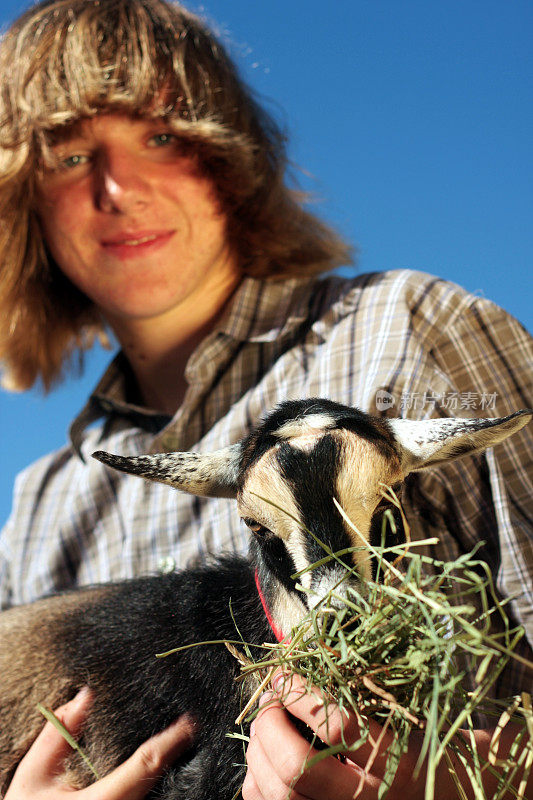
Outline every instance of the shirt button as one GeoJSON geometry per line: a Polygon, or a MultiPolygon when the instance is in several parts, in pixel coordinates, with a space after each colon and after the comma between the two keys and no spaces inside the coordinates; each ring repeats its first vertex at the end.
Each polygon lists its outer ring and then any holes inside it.
{"type": "Polygon", "coordinates": [[[162,574],[166,574],[170,573],[174,571],[176,567],[176,563],[174,558],[170,556],[160,558],[158,565],[158,571],[162,574]]]}

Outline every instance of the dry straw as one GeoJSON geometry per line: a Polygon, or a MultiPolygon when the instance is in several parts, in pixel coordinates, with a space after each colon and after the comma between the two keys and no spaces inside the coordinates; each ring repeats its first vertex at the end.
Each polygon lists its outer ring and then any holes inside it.
{"type": "MultiPolygon", "coordinates": [[[[529,693],[503,701],[490,699],[491,691],[510,658],[525,660],[513,652],[524,630],[510,627],[503,607],[496,595],[489,567],[472,552],[451,562],[438,561],[420,553],[415,544],[431,544],[434,540],[388,547],[369,548],[377,562],[377,578],[365,584],[364,593],[339,584],[280,644],[267,645],[267,654],[258,662],[251,661],[248,647],[240,654],[242,679],[255,675],[261,685],[236,722],[253,718],[252,706],[276,669],[302,676],[308,686],[319,690],[326,705],[333,699],[343,711],[351,712],[357,719],[360,735],[357,741],[324,748],[306,763],[306,768],[326,757],[356,750],[367,742],[375,743],[364,770],[370,771],[381,743],[371,739],[369,719],[377,720],[388,733],[385,774],[377,797],[385,798],[413,730],[422,734],[423,742],[414,777],[425,770],[425,800],[434,800],[436,769],[444,759],[452,776],[458,798],[486,799],[482,777],[487,770],[499,777],[492,800],[508,797],[525,798],[526,783],[533,763],[533,717],[529,693]],[[478,754],[473,732],[478,726],[481,713],[495,729],[488,762],[478,754]],[[519,726],[507,759],[497,758],[499,735],[511,719],[519,726]],[[469,692],[463,684],[467,673],[475,674],[474,687],[469,692]],[[460,775],[455,768],[458,761],[464,769],[460,775]],[[497,627],[492,624],[494,614],[500,618],[497,627]]],[[[347,550],[339,557],[324,545],[325,555],[318,564],[333,559],[346,561],[347,550]]],[[[394,526],[393,515],[386,511],[382,539],[384,543],[386,524],[394,526]]],[[[338,505],[349,526],[355,528],[338,505]]],[[[362,788],[362,783],[354,792],[355,799],[362,788]]],[[[361,549],[370,547],[366,541],[361,542],[361,549]]],[[[398,504],[387,489],[389,500],[398,504]]]]}

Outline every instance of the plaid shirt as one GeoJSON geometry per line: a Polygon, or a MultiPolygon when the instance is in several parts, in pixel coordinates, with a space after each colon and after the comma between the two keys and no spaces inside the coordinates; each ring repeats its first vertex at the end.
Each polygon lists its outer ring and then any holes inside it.
{"type": "MultiPolygon", "coordinates": [[[[96,448],[127,455],[168,450],[209,451],[239,440],[272,406],[287,398],[322,396],[375,413],[420,418],[435,416],[502,416],[533,404],[531,394],[532,341],[520,324],[492,303],[443,280],[424,274],[405,270],[344,278],[333,276],[316,280],[291,279],[277,284],[245,278],[224,318],[191,356],[185,372],[189,387],[181,408],[172,419],[128,402],[131,375],[121,354],[114,360],[71,428],[71,444],[33,464],[17,478],[13,513],[0,537],[0,604],[6,608],[67,587],[174,569],[210,552],[247,549],[247,537],[232,500],[198,498],[110,470],[89,456],[96,448]]],[[[492,451],[408,476],[403,500],[414,538],[441,537],[433,555],[452,559],[484,540],[480,555],[490,564],[501,597],[512,597],[510,612],[525,628],[533,644],[533,489],[528,471],[533,426],[528,426],[492,451]]],[[[508,694],[529,686],[521,664],[513,664],[501,692],[508,694]]]]}

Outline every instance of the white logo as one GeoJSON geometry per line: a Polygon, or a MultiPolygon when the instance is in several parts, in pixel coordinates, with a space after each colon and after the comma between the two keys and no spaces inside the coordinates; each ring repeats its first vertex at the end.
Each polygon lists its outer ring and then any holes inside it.
{"type": "Polygon", "coordinates": [[[381,389],[376,392],[376,408],[380,411],[385,411],[390,408],[394,407],[395,401],[394,396],[384,389],[381,389]]]}

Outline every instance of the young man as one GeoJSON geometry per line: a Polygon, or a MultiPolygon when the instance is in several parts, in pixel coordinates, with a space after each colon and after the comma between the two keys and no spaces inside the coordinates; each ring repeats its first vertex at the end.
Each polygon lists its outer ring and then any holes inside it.
{"type": "MultiPolygon", "coordinates": [[[[493,414],[502,415],[526,406],[532,343],[520,325],[495,306],[435,277],[403,271],[359,276],[352,280],[314,277],[348,260],[350,248],[327,226],[302,208],[300,198],[284,184],[285,158],[281,133],[243,86],[225,52],[192,14],[159,0],[53,0],[32,8],[6,33],[0,54],[3,76],[0,140],[2,230],[1,353],[7,381],[23,390],[40,378],[48,388],[60,375],[65,358],[111,328],[122,349],[71,427],[71,444],[30,467],[17,481],[13,513],[0,539],[0,602],[5,608],[64,588],[173,568],[209,552],[247,547],[231,501],[193,498],[107,470],[89,457],[96,448],[126,454],[165,450],[211,450],[239,439],[267,409],[286,397],[323,396],[376,412],[382,398],[429,393],[435,398],[477,391],[497,399],[493,414]]],[[[480,541],[503,597],[513,596],[509,613],[528,630],[522,652],[530,658],[533,639],[532,559],[527,523],[532,488],[526,469],[531,435],[525,430],[492,453],[412,477],[406,487],[405,506],[414,537],[441,536],[437,556],[454,557],[480,541]]],[[[308,748],[278,703],[263,710],[254,728],[244,793],[246,800],[283,797],[308,748]]],[[[82,798],[143,797],[150,778],[189,741],[191,727],[183,720],[120,768],[124,771],[80,793],[82,798]]],[[[55,776],[64,751],[47,727],[15,776],[7,798],[61,797],[55,776]]],[[[351,798],[360,779],[360,767],[329,759],[299,780],[293,798],[351,798]]],[[[525,667],[513,663],[497,687],[505,696],[529,687],[525,667]]],[[[85,691],[62,712],[67,723],[79,726],[91,700],[85,691]]],[[[322,723],[317,706],[304,697],[290,709],[316,728],[322,723]]],[[[409,782],[417,747],[414,741],[394,791],[424,791],[409,782]]],[[[379,760],[360,797],[374,797],[380,781],[379,760]]],[[[485,730],[477,732],[481,743],[491,738],[485,730]]],[[[435,416],[448,413],[435,402],[435,416]]]]}

